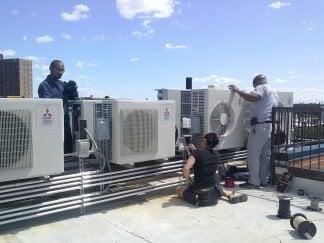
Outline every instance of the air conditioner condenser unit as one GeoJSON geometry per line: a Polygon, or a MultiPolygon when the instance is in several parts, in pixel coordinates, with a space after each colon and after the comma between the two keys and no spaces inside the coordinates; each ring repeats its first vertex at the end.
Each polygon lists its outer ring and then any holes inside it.
{"type": "Polygon", "coordinates": [[[82,135],[80,124],[85,123],[90,134],[98,144],[99,150],[110,163],[121,164],[127,164],[167,158],[175,155],[175,146],[174,148],[175,134],[174,130],[175,124],[175,105],[174,101],[141,101],[110,99],[101,99],[97,100],[85,100],[73,101],[73,123],[72,127],[75,139],[82,139],[87,138],[85,134],[82,135]]]}
{"type": "Polygon", "coordinates": [[[64,140],[63,117],[63,109],[62,100],[56,99],[0,99],[0,182],[50,175],[62,173],[64,170],[64,159],[63,144],[64,140]]]}
{"type": "Polygon", "coordinates": [[[175,124],[175,101],[143,101],[121,100],[112,100],[107,102],[112,105],[112,163],[123,164],[138,162],[161,159],[164,159],[175,155],[175,148],[174,144],[175,138],[175,134],[174,130],[175,124]]]}
{"type": "Polygon", "coordinates": [[[220,140],[219,145],[215,148],[220,149],[229,149],[245,147],[246,136],[245,131],[245,120],[246,116],[245,111],[245,103],[241,97],[227,89],[208,88],[206,89],[197,89],[193,90],[193,104],[192,102],[193,115],[200,117],[200,133],[194,136],[194,143],[199,144],[203,136],[210,132],[214,132],[218,135],[220,140]]]}

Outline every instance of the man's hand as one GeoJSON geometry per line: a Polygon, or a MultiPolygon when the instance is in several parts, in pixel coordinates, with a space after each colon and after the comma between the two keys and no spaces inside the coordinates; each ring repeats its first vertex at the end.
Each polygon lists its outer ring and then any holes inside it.
{"type": "Polygon", "coordinates": [[[234,85],[229,85],[228,87],[231,91],[236,92],[240,91],[239,90],[239,88],[234,85]]]}
{"type": "Polygon", "coordinates": [[[186,147],[190,148],[188,149],[191,150],[191,151],[196,149],[197,148],[193,145],[195,144],[190,144],[186,147]]]}

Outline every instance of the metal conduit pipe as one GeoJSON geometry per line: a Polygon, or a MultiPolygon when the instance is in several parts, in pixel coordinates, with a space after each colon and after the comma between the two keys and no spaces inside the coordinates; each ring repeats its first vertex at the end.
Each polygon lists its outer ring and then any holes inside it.
{"type": "Polygon", "coordinates": [[[69,191],[80,190],[81,186],[75,186],[70,188],[58,190],[46,192],[35,194],[30,195],[26,196],[23,196],[12,198],[0,200],[0,204],[5,203],[16,201],[30,199],[34,198],[39,197],[47,196],[55,194],[69,191]]]}
{"type": "Polygon", "coordinates": [[[0,199],[1,198],[4,198],[16,196],[20,195],[29,194],[37,192],[46,191],[44,190],[49,191],[57,189],[64,188],[70,186],[76,186],[81,185],[81,181],[76,181],[78,182],[73,182],[65,184],[55,185],[51,186],[47,186],[43,188],[39,188],[26,191],[23,191],[15,192],[5,195],[1,195],[0,199]]]}
{"type": "MultiPolygon", "coordinates": [[[[50,178],[50,181],[54,181],[61,180],[69,178],[78,177],[82,175],[83,174],[95,174],[99,172],[97,171],[89,171],[85,172],[81,172],[65,175],[60,175],[54,176],[50,178]]],[[[45,183],[44,180],[39,180],[39,179],[36,181],[31,181],[19,182],[15,182],[11,184],[3,185],[0,186],[0,190],[1,190],[14,187],[18,187],[26,185],[30,185],[34,184],[45,183]]]]}
{"type": "MultiPolygon", "coordinates": [[[[97,171],[92,171],[80,172],[71,174],[63,175],[55,175],[50,178],[50,182],[66,179],[71,178],[80,177],[81,175],[85,176],[88,175],[99,174],[99,171],[95,170],[97,171]]],[[[178,163],[183,163],[183,159],[178,161],[164,163],[152,166],[147,166],[135,168],[127,169],[125,170],[112,172],[104,173],[102,174],[112,174],[110,175],[117,174],[122,174],[127,173],[131,171],[143,170],[147,168],[157,167],[161,167],[161,165],[166,165],[178,163]]],[[[0,191],[4,189],[11,188],[17,188],[21,186],[37,184],[41,184],[45,183],[43,180],[39,179],[35,180],[37,181],[32,181],[16,182],[9,184],[0,186],[0,191]]]]}
{"type": "Polygon", "coordinates": [[[59,204],[53,205],[50,206],[37,208],[26,211],[18,212],[5,215],[1,216],[0,217],[0,223],[1,221],[1,220],[11,218],[18,216],[22,216],[23,215],[39,213],[46,210],[50,210],[60,208],[66,206],[71,206],[77,204],[81,205],[83,201],[81,200],[74,200],[76,201],[67,202],[59,204]]]}
{"type": "MultiPolygon", "coordinates": [[[[105,175],[116,174],[120,173],[119,174],[126,176],[133,175],[134,173],[127,174],[126,175],[127,171],[131,171],[134,169],[130,169],[126,171],[125,172],[121,171],[117,173],[111,172],[112,173],[98,174],[96,172],[92,172],[88,173],[89,172],[83,172],[87,175],[84,175],[85,178],[89,177],[91,178],[90,174],[91,175],[93,175],[95,177],[105,175]]],[[[68,186],[72,186],[77,184],[66,184],[68,185],[55,186],[43,188],[43,190],[48,190],[60,188],[68,186]]],[[[5,197],[19,195],[29,193],[32,191],[27,191],[29,192],[22,192],[15,194],[6,194],[5,197]]],[[[53,185],[54,183],[55,182],[44,183],[44,181],[42,185],[38,185],[38,187],[50,185],[53,185]]],[[[68,180],[66,181],[61,181],[63,182],[58,181],[57,183],[60,184],[69,181],[70,180],[68,180]]],[[[158,165],[154,167],[156,167],[160,169],[164,167],[160,165],[158,165]]],[[[155,170],[146,170],[148,171],[143,171],[143,173],[151,172],[155,170]]],[[[2,190],[0,193],[7,193],[7,191],[6,190],[2,190]]],[[[136,168],[136,170],[140,171],[144,169],[142,168],[136,168]]],[[[136,178],[127,178],[127,180],[138,178],[139,177],[134,177],[136,178]]],[[[37,190],[31,192],[43,191],[40,189],[39,189],[37,190]]],[[[79,177],[83,174],[83,173],[78,173],[79,177]]],[[[28,187],[26,188],[21,188],[24,189],[29,189],[32,187],[28,187]]],[[[146,166],[145,168],[151,168],[150,166],[146,166]]],[[[75,180],[80,180],[80,178],[75,178],[75,180]]],[[[0,195],[0,198],[3,198],[3,195],[0,195]]],[[[113,183],[116,181],[112,181],[109,183],[113,183]]],[[[172,162],[172,164],[177,164],[174,162],[172,162]]],[[[180,161],[178,161],[182,163],[184,162],[180,161]]],[[[73,179],[71,179],[70,181],[73,181],[73,179]]],[[[164,169],[166,167],[165,165],[164,169]]],[[[111,178],[106,178],[109,179],[111,178]]],[[[119,182],[121,181],[120,179],[119,182]]]]}
{"type": "MultiPolygon", "coordinates": [[[[28,195],[0,200],[0,204],[2,203],[6,203],[16,201],[34,198],[38,197],[51,195],[63,192],[79,190],[82,186],[80,181],[78,184],[79,186],[70,187],[71,183],[58,187],[63,189],[51,191],[46,190],[46,192],[28,195]],[[68,188],[64,188],[67,187],[68,185],[68,188]]],[[[124,182],[129,181],[134,179],[145,178],[148,176],[144,175],[140,175],[142,176],[137,176],[133,177],[114,180],[105,182],[106,181],[102,181],[101,183],[88,184],[86,183],[91,183],[91,180],[85,180],[84,183],[83,187],[86,188],[103,185],[116,183],[117,182],[124,182]]],[[[169,170],[167,171],[150,174],[150,177],[158,175],[167,174],[167,173],[179,171],[179,169],[172,169],[174,170],[169,170]]],[[[20,192],[20,195],[27,194],[25,193],[27,192],[20,192]]],[[[36,191],[40,191],[42,190],[38,190],[36,191]]],[[[31,191],[28,192],[26,193],[31,193],[29,192],[31,191]]]]}
{"type": "Polygon", "coordinates": [[[91,179],[99,178],[97,180],[107,177],[107,178],[112,179],[124,177],[128,177],[134,175],[142,174],[147,173],[158,171],[163,171],[164,169],[177,168],[182,168],[182,165],[174,165],[172,166],[160,167],[143,171],[139,171],[126,174],[116,175],[112,175],[112,176],[108,174],[104,174],[96,176],[84,176],[84,180],[91,179]]]}
{"type": "Polygon", "coordinates": [[[83,201],[80,199],[90,198],[86,200],[88,201],[92,201],[91,197],[93,197],[97,196],[96,198],[108,198],[124,194],[131,192],[139,192],[143,190],[143,189],[161,187],[159,186],[178,184],[183,182],[183,180],[181,181],[171,182],[161,183],[157,185],[147,186],[137,188],[133,189],[129,189],[112,193],[104,196],[97,192],[88,194],[86,194],[82,196],[81,195],[68,198],[51,201],[47,202],[39,203],[35,205],[26,206],[18,208],[1,211],[1,214],[7,214],[3,216],[0,216],[0,220],[3,219],[21,215],[24,214],[39,212],[48,209],[56,208],[58,207],[75,204],[83,201]],[[33,209],[24,212],[20,212],[26,209],[33,209]],[[48,207],[45,207],[49,205],[53,205],[48,207]],[[40,208],[36,209],[34,209],[38,207],[40,208]]]}
{"type": "Polygon", "coordinates": [[[83,196],[79,195],[77,196],[76,196],[65,198],[49,201],[45,202],[41,202],[36,204],[25,206],[18,207],[16,208],[12,208],[4,209],[0,211],[0,215],[12,213],[29,209],[38,208],[36,207],[41,207],[45,206],[59,203],[64,202],[66,202],[74,200],[81,199],[82,197],[83,196]]]}
{"type": "Polygon", "coordinates": [[[160,187],[146,190],[134,193],[132,193],[116,197],[106,199],[102,199],[97,201],[92,202],[88,202],[84,203],[84,207],[91,206],[102,203],[110,201],[115,200],[132,196],[138,195],[138,193],[145,193],[154,191],[168,188],[173,187],[178,185],[179,184],[174,184],[172,185],[162,186],[160,187]]]}
{"type": "MultiPolygon", "coordinates": [[[[45,191],[49,191],[53,189],[62,188],[69,186],[79,185],[80,183],[81,177],[72,179],[68,180],[63,181],[65,182],[72,182],[67,184],[62,184],[63,182],[49,183],[45,183],[42,185],[38,185],[36,189],[32,189],[34,188],[29,186],[21,188],[22,190],[31,189],[27,191],[10,192],[13,191],[17,191],[19,189],[15,190],[12,189],[8,190],[4,190],[0,192],[4,194],[0,195],[0,199],[2,198],[6,198],[19,195],[28,194],[36,192],[45,191]],[[76,183],[72,181],[77,180],[76,183]],[[37,188],[40,187],[42,188],[37,188]]],[[[155,172],[162,171],[163,168],[158,168],[151,170],[141,171],[133,173],[130,173],[126,175],[123,175],[108,177],[104,179],[111,180],[117,178],[123,177],[127,176],[128,178],[125,179],[129,179],[129,176],[139,174],[155,172]]],[[[90,176],[84,176],[84,181],[87,182],[96,181],[100,181],[104,178],[94,179],[90,176]]],[[[168,169],[173,168],[180,167],[180,165],[177,165],[173,166],[166,167],[163,169],[167,168],[168,169]]]]}
{"type": "Polygon", "coordinates": [[[3,221],[0,221],[0,225],[3,225],[15,222],[23,221],[24,220],[31,219],[35,218],[52,214],[62,212],[71,210],[80,208],[82,206],[80,205],[75,205],[77,206],[73,206],[65,208],[55,210],[51,211],[44,212],[31,215],[19,218],[12,219],[3,221]]]}
{"type": "Polygon", "coordinates": [[[42,187],[62,184],[64,183],[78,181],[80,180],[80,176],[77,178],[66,179],[59,181],[53,181],[45,182],[41,184],[34,185],[30,185],[13,188],[4,189],[0,190],[0,197],[0,198],[4,197],[1,194],[11,192],[22,190],[32,189],[42,187]]]}
{"type": "MultiPolygon", "coordinates": [[[[83,200],[75,200],[75,201],[64,203],[57,205],[53,205],[48,207],[44,207],[39,209],[36,209],[4,216],[0,218],[0,219],[4,219],[16,216],[21,216],[33,213],[33,215],[26,216],[3,221],[0,221],[0,225],[2,225],[10,223],[24,220],[42,216],[56,213],[74,209],[81,208],[83,200]],[[68,206],[70,207],[55,210],[51,210],[61,206],[68,206]],[[75,206],[69,206],[74,204],[80,204],[75,206]],[[50,210],[46,212],[42,212],[40,211],[50,210]]],[[[181,183],[179,182],[172,182],[170,183],[162,183],[159,185],[154,186],[150,186],[129,190],[124,191],[116,193],[113,195],[109,195],[109,199],[105,199],[101,196],[94,197],[87,201],[91,202],[84,205],[85,206],[89,206],[101,203],[131,196],[138,195],[138,193],[146,193],[148,192],[175,186],[181,183]],[[96,199],[101,201],[93,201],[96,199]]],[[[85,194],[84,197],[87,197],[85,194]]]]}
{"type": "MultiPolygon", "coordinates": [[[[95,186],[98,186],[102,184],[109,184],[119,182],[124,182],[136,179],[145,178],[147,177],[142,175],[140,176],[136,176],[129,178],[113,180],[114,181],[104,181],[100,183],[89,184],[85,184],[84,187],[87,188],[95,186]]],[[[172,172],[182,171],[178,169],[173,169],[173,170],[158,172],[152,174],[149,176],[154,176],[166,174],[172,172]]],[[[89,181],[85,181],[85,183],[89,183],[89,181]]]]}

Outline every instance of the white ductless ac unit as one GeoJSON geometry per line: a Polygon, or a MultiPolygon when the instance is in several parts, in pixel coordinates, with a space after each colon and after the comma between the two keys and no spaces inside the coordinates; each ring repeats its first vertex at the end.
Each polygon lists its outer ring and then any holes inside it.
{"type": "Polygon", "coordinates": [[[43,176],[58,174],[64,172],[64,160],[63,145],[64,139],[63,116],[63,109],[62,100],[54,99],[0,99],[0,182],[43,176]]]}
{"type": "Polygon", "coordinates": [[[143,101],[121,100],[111,100],[110,103],[112,107],[112,163],[123,164],[168,158],[175,155],[175,149],[174,145],[175,137],[174,129],[175,125],[175,101],[143,101]]]}
{"type": "Polygon", "coordinates": [[[85,137],[81,130],[81,126],[86,120],[86,125],[89,132],[98,144],[99,150],[110,163],[121,164],[127,164],[152,160],[165,159],[175,155],[175,146],[174,148],[175,134],[174,130],[175,124],[175,105],[174,101],[140,101],[126,100],[103,99],[99,100],[84,100],[74,101],[73,105],[73,132],[76,139],[84,139],[85,137]]]}
{"type": "Polygon", "coordinates": [[[191,137],[191,130],[192,108],[192,91],[190,90],[181,90],[163,89],[159,89],[158,92],[158,99],[161,100],[171,100],[175,101],[175,144],[178,145],[180,141],[181,137],[190,135],[191,137]]]}
{"type": "Polygon", "coordinates": [[[197,89],[193,90],[193,115],[196,115],[200,117],[200,134],[195,136],[194,137],[194,142],[198,144],[200,143],[202,137],[209,132],[214,132],[218,134],[220,141],[216,149],[228,149],[244,147],[246,138],[245,130],[246,114],[245,102],[236,94],[227,89],[210,88],[206,89],[197,89]]]}

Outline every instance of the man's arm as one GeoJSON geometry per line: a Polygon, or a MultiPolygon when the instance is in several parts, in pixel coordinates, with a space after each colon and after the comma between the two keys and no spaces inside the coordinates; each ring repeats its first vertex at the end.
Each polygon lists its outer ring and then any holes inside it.
{"type": "Polygon", "coordinates": [[[229,85],[229,89],[234,92],[238,93],[243,99],[249,102],[256,102],[260,100],[261,98],[262,97],[258,94],[253,92],[252,93],[248,93],[244,91],[240,90],[239,89],[239,88],[234,85],[229,85]]]}
{"type": "Polygon", "coordinates": [[[189,178],[190,176],[190,169],[193,168],[193,167],[195,163],[195,157],[194,157],[191,155],[186,161],[186,163],[183,169],[183,172],[182,173],[184,178],[189,178]]]}

